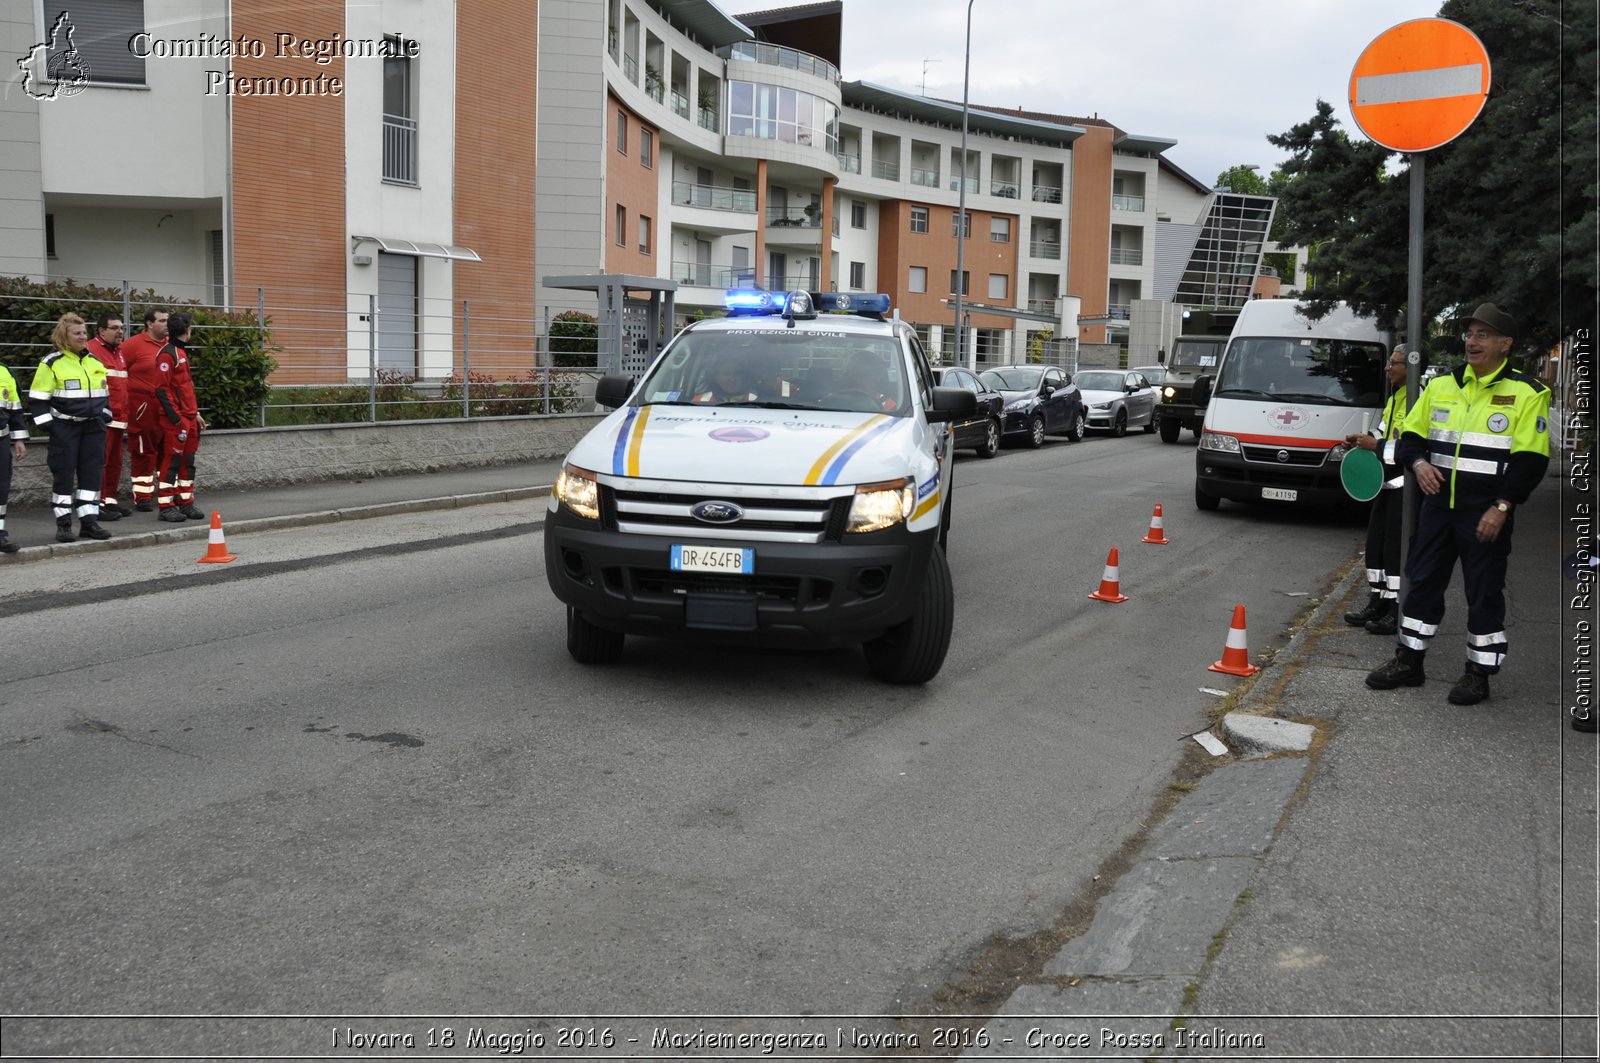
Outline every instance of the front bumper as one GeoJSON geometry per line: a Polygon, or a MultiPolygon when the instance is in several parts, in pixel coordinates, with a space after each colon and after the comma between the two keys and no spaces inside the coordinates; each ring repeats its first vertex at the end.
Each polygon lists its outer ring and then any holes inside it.
{"type": "Polygon", "coordinates": [[[1339,463],[1326,461],[1315,467],[1277,465],[1248,461],[1238,454],[1201,450],[1196,453],[1197,488],[1209,496],[1242,502],[1283,501],[1263,497],[1263,488],[1295,491],[1296,495],[1290,504],[1335,505],[1349,502],[1350,498],[1341,484],[1339,463]]]}
{"type": "Polygon", "coordinates": [[[1031,433],[1032,420],[1038,408],[1015,411],[1011,410],[1004,411],[1002,422],[1002,435],[1026,435],[1031,433]]]}
{"type": "Polygon", "coordinates": [[[875,637],[908,617],[919,601],[930,552],[936,548],[937,532],[912,533],[901,527],[858,537],[859,541],[791,543],[754,541],[754,573],[748,576],[671,571],[669,560],[671,544],[696,542],[682,535],[631,534],[608,530],[559,509],[547,519],[544,538],[547,580],[555,596],[599,627],[631,635],[708,637],[720,642],[750,643],[799,642],[830,645],[857,643],[875,637]]]}

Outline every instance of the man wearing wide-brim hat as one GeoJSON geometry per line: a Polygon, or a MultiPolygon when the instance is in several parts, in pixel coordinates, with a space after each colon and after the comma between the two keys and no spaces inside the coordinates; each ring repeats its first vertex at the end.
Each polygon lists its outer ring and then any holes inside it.
{"type": "Polygon", "coordinates": [[[1489,698],[1489,677],[1499,671],[1507,651],[1504,586],[1516,510],[1545,476],[1550,456],[1548,420],[1552,394],[1539,380],[1507,364],[1517,327],[1513,317],[1495,305],[1485,301],[1469,317],[1464,334],[1467,365],[1433,379],[1409,411],[1398,451],[1399,465],[1413,472],[1423,499],[1404,568],[1409,587],[1402,602],[1395,658],[1367,676],[1367,686],[1380,690],[1425,683],[1424,656],[1445,612],[1444,597],[1456,560],[1460,559],[1468,611],[1465,671],[1447,695],[1453,705],[1471,705],[1489,698]]]}

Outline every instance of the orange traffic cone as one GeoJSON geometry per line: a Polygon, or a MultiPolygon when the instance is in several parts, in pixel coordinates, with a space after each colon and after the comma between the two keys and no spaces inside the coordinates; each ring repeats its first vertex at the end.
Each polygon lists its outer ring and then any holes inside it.
{"type": "Polygon", "coordinates": [[[236,559],[235,555],[228,553],[225,544],[222,521],[219,512],[213,511],[211,518],[208,549],[206,555],[199,559],[197,563],[224,563],[231,562],[236,559]]]}
{"type": "Polygon", "coordinates": [[[1261,670],[1259,666],[1250,664],[1247,648],[1246,629],[1246,614],[1244,605],[1238,604],[1235,608],[1222,659],[1209,666],[1208,670],[1238,676],[1250,676],[1261,670]]]}
{"type": "Polygon", "coordinates": [[[1169,542],[1164,536],[1163,513],[1162,503],[1155,503],[1153,515],[1147,536],[1143,538],[1141,542],[1168,546],[1169,542]]]}
{"type": "Polygon", "coordinates": [[[1126,602],[1128,598],[1120,593],[1119,582],[1118,550],[1114,546],[1110,551],[1099,589],[1086,597],[1092,599],[1112,603],[1126,602]]]}

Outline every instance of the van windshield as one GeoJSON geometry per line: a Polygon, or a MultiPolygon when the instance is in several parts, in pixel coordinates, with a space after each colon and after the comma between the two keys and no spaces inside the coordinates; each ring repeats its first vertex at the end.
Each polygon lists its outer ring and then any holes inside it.
{"type": "Polygon", "coordinates": [[[1251,398],[1334,406],[1377,407],[1383,402],[1383,366],[1388,355],[1385,344],[1332,339],[1243,337],[1234,340],[1228,349],[1214,393],[1217,397],[1251,398]]]}

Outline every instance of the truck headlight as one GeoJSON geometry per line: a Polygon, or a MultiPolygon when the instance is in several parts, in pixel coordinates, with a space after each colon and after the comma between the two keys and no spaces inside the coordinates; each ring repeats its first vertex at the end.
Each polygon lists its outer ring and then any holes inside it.
{"type": "Polygon", "coordinates": [[[1202,434],[1198,449],[1235,453],[1240,453],[1240,442],[1235,436],[1208,431],[1202,434]]]}
{"type": "Polygon", "coordinates": [[[907,521],[916,503],[915,484],[906,478],[893,481],[864,485],[857,488],[846,525],[846,532],[870,532],[884,529],[907,521]]]}
{"type": "Polygon", "coordinates": [[[1163,397],[1168,400],[1175,398],[1176,394],[1176,389],[1170,385],[1163,388],[1162,393],[1163,397]]]}
{"type": "Polygon", "coordinates": [[[598,486],[593,472],[570,464],[565,464],[555,480],[551,491],[556,500],[577,516],[590,520],[598,520],[600,516],[598,501],[598,486]]]}

